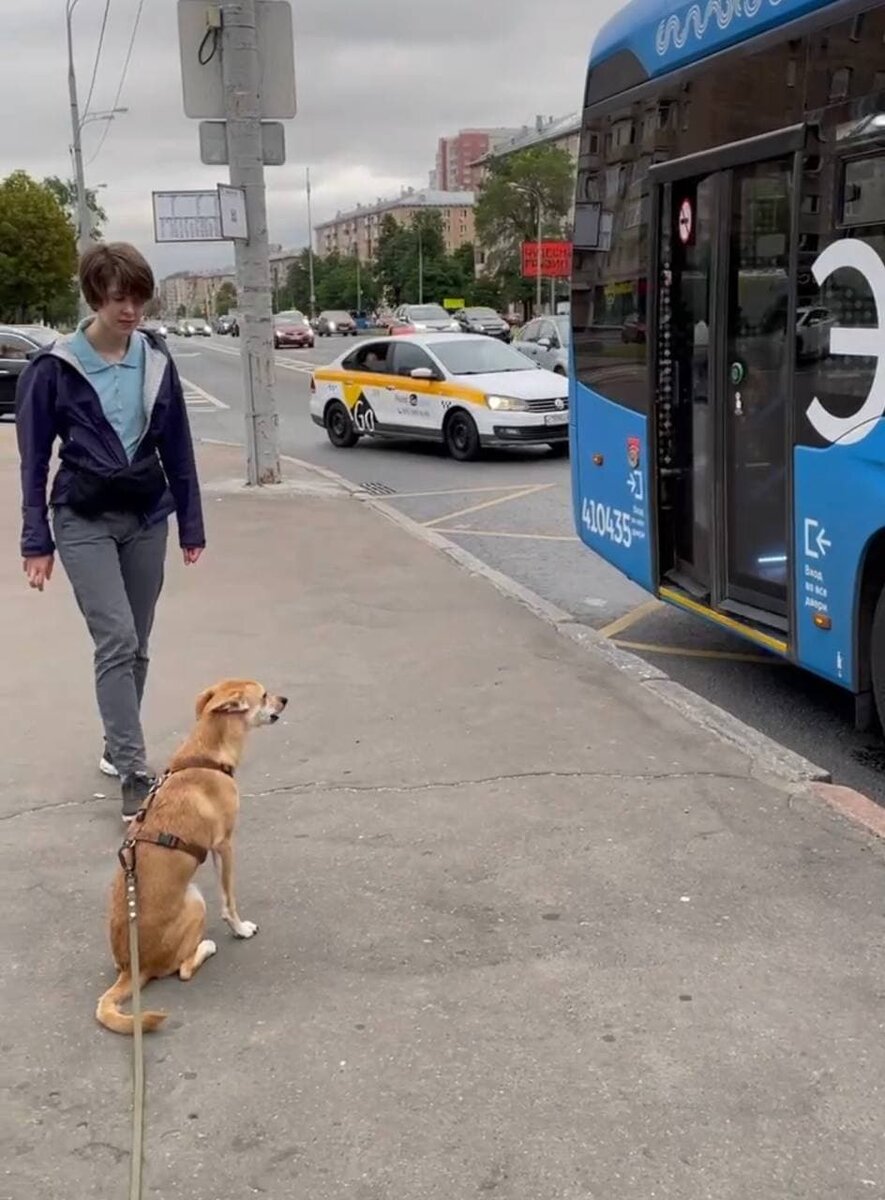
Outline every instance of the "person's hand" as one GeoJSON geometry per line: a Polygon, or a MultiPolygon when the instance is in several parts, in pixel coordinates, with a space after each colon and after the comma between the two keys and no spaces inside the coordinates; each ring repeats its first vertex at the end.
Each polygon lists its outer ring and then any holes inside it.
{"type": "Polygon", "coordinates": [[[186,566],[195,565],[199,560],[203,552],[203,547],[188,547],[183,549],[183,561],[186,566]]]}
{"type": "Polygon", "coordinates": [[[51,579],[54,566],[54,554],[23,558],[23,569],[31,588],[42,592],[46,583],[51,579]]]}

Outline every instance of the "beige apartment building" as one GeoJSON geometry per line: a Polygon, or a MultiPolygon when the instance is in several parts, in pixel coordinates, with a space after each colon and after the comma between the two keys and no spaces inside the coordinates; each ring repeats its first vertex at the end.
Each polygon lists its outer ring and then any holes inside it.
{"type": "Polygon", "coordinates": [[[215,296],[224,283],[229,283],[235,286],[235,274],[231,271],[207,271],[203,272],[183,271],[168,276],[161,281],[159,291],[163,315],[173,318],[183,306],[188,315],[202,315],[213,316],[215,312],[215,296]]]}
{"type": "Polygon", "coordinates": [[[474,241],[474,194],[470,192],[447,192],[430,189],[417,190],[409,188],[393,199],[379,200],[373,205],[363,205],[347,212],[340,212],[332,219],[317,225],[314,230],[316,251],[321,257],[336,253],[342,256],[358,255],[362,262],[373,260],[384,219],[389,213],[400,225],[411,225],[417,213],[424,211],[438,211],[442,218],[444,239],[447,252],[452,253],[463,245],[474,241]]]}

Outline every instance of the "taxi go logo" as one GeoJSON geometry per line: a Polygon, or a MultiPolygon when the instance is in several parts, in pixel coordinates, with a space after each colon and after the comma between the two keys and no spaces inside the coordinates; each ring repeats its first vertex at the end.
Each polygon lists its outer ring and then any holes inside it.
{"type": "Polygon", "coordinates": [[[836,417],[815,397],[807,410],[807,417],[818,434],[828,442],[846,445],[859,442],[869,435],[878,419],[885,415],[885,348],[883,341],[885,333],[880,324],[885,305],[885,264],[872,246],[858,239],[844,239],[831,244],[815,261],[811,271],[820,287],[838,270],[852,269],[864,276],[871,290],[876,313],[875,326],[862,328],[840,327],[832,328],[830,336],[830,352],[834,355],[876,358],[876,370],[870,390],[862,406],[852,416],[836,417]]]}

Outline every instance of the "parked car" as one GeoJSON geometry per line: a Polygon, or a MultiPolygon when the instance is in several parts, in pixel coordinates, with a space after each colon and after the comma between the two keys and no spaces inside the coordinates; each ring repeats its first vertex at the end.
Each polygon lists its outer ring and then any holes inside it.
{"type": "Polygon", "coordinates": [[[565,376],[569,373],[570,322],[568,317],[558,316],[534,319],[514,334],[513,346],[520,351],[539,366],[565,376]]]}
{"type": "Polygon", "coordinates": [[[274,346],[278,349],[287,347],[304,348],[312,348],[314,344],[314,333],[305,315],[296,309],[274,315],[273,319],[274,333],[274,346]]]}
{"type": "Polygon", "coordinates": [[[545,445],[558,454],[568,454],[568,382],[558,374],[538,369],[512,348],[484,335],[435,333],[367,339],[312,374],[310,409],[313,422],[324,428],[334,447],[351,448],[364,436],[431,440],[442,443],[454,459],[465,462],[476,458],[483,447],[545,445]]]}
{"type": "Polygon", "coordinates": [[[42,348],[52,344],[59,336],[57,331],[43,326],[14,326],[2,325],[0,329],[0,415],[15,415],[15,393],[19,377],[32,357],[42,348]]]}
{"type": "Polygon", "coordinates": [[[797,310],[797,358],[801,360],[813,360],[826,358],[830,352],[830,334],[836,322],[834,314],[829,309],[818,307],[804,307],[797,310]]]}
{"type": "Polygon", "coordinates": [[[419,305],[405,304],[396,309],[389,327],[389,334],[405,334],[419,332],[461,332],[461,327],[451,314],[438,304],[429,304],[419,305]]]}
{"type": "Polygon", "coordinates": [[[319,336],[332,336],[336,335],[349,336],[357,336],[357,326],[351,315],[343,310],[325,310],[319,314],[316,324],[316,331],[319,336]]]}
{"type": "Polygon", "coordinates": [[[467,307],[459,310],[453,315],[463,332],[482,334],[493,337],[509,342],[511,338],[511,330],[509,324],[493,309],[489,307],[467,307]]]}

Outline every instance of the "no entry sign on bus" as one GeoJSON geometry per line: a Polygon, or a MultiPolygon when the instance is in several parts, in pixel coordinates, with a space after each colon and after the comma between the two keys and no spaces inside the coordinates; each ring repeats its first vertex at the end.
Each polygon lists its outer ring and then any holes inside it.
{"type": "Polygon", "coordinates": [[[569,278],[572,270],[572,243],[565,241],[524,242],[522,248],[522,276],[535,279],[539,273],[544,277],[553,278],[569,278]]]}

